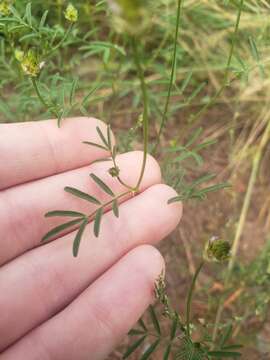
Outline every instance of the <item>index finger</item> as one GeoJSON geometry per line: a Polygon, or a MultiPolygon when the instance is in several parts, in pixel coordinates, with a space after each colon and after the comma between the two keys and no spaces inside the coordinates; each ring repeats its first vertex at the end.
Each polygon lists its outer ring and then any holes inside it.
{"type": "Polygon", "coordinates": [[[101,144],[96,128],[98,126],[105,135],[106,133],[106,124],[94,118],[79,117],[65,120],[61,128],[57,127],[56,120],[51,120],[10,124],[0,124],[0,190],[33,180],[45,177],[87,165],[97,159],[108,156],[108,151],[99,148],[82,144],[82,141],[89,141],[101,144]]]}

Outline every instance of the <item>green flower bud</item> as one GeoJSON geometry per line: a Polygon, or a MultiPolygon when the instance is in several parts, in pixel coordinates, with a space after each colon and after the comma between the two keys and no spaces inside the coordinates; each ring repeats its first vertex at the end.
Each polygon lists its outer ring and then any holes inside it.
{"type": "Polygon", "coordinates": [[[78,21],[78,11],[70,2],[67,7],[64,13],[66,19],[72,23],[74,23],[78,21]]]}
{"type": "Polygon", "coordinates": [[[9,0],[4,0],[0,1],[0,16],[9,16],[11,13],[11,6],[13,1],[9,0]]]}
{"type": "Polygon", "coordinates": [[[231,246],[228,241],[227,241],[213,237],[206,245],[204,253],[204,258],[208,261],[223,262],[229,260],[230,256],[231,246]]]}
{"type": "Polygon", "coordinates": [[[108,172],[109,172],[109,173],[112,177],[116,177],[119,176],[120,170],[118,167],[114,167],[110,168],[108,172]]]}
{"type": "Polygon", "coordinates": [[[109,4],[111,8],[114,15],[113,21],[115,29],[119,32],[126,32],[132,35],[142,33],[145,29],[148,22],[149,14],[147,10],[147,6],[150,0],[109,0],[109,4]]]}
{"type": "Polygon", "coordinates": [[[41,70],[44,65],[44,62],[41,62],[39,57],[37,53],[34,50],[30,49],[27,53],[22,56],[20,53],[17,53],[17,56],[19,56],[18,61],[20,61],[23,72],[31,77],[37,77],[39,74],[41,70]]]}

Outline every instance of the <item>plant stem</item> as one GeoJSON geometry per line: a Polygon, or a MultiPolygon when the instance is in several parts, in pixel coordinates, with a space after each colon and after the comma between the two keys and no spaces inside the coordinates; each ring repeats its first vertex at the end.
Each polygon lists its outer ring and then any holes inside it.
{"type": "Polygon", "coordinates": [[[32,77],[31,76],[31,80],[35,91],[40,101],[44,106],[46,109],[50,106],[48,104],[42,95],[40,91],[37,83],[36,78],[32,77]]]}
{"type": "Polygon", "coordinates": [[[191,122],[193,123],[199,119],[204,112],[214,104],[219,96],[221,95],[228,84],[229,73],[236,42],[237,37],[240,25],[240,21],[243,7],[244,3],[245,0],[241,0],[239,7],[239,9],[237,15],[237,19],[235,25],[230,51],[226,66],[225,74],[220,88],[208,103],[205,104],[200,111],[191,118],[191,122]]]}
{"type": "Polygon", "coordinates": [[[194,291],[197,279],[200,272],[204,264],[204,262],[203,260],[197,269],[193,277],[190,289],[189,289],[187,301],[186,308],[186,326],[187,336],[190,337],[190,318],[191,308],[192,298],[194,291]]]}
{"type": "Polygon", "coordinates": [[[136,38],[133,38],[132,41],[133,50],[134,54],[134,59],[138,74],[140,80],[141,90],[142,90],[143,102],[144,109],[143,114],[143,161],[141,170],[139,178],[136,186],[135,187],[135,191],[138,191],[140,185],[142,181],[145,170],[147,158],[148,151],[148,147],[149,125],[148,102],[148,97],[146,85],[144,76],[144,72],[141,65],[140,57],[138,49],[137,40],[136,38]]]}
{"type": "Polygon", "coordinates": [[[56,46],[52,48],[45,56],[46,59],[48,57],[58,49],[59,49],[69,36],[73,28],[74,24],[75,23],[71,23],[68,28],[64,36],[63,37],[56,46]]]}
{"type": "MultiPolygon", "coordinates": [[[[264,149],[268,142],[270,137],[270,120],[268,120],[267,125],[257,149],[253,158],[252,167],[247,190],[241,212],[235,236],[233,243],[232,249],[232,253],[231,258],[229,262],[228,267],[225,278],[224,284],[225,290],[228,286],[231,278],[232,273],[235,263],[237,255],[239,249],[240,241],[242,235],[248,212],[258,173],[264,149]]],[[[223,302],[220,299],[217,312],[215,322],[212,339],[213,343],[215,342],[217,336],[218,330],[218,326],[220,322],[224,307],[223,306],[223,302]]]]}
{"type": "Polygon", "coordinates": [[[174,43],[173,58],[171,71],[170,80],[167,96],[161,122],[160,128],[158,134],[157,141],[154,147],[153,152],[155,153],[160,142],[160,140],[162,133],[167,121],[167,115],[169,108],[169,106],[171,95],[176,69],[176,65],[177,61],[176,62],[177,50],[177,42],[179,34],[180,23],[183,0],[178,0],[177,15],[175,32],[174,43]]]}

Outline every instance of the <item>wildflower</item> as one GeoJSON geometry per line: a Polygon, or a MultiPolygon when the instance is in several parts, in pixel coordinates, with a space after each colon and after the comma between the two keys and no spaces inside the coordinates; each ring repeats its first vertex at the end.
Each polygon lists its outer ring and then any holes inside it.
{"type": "Polygon", "coordinates": [[[66,19],[72,23],[74,23],[78,21],[78,11],[70,2],[67,7],[64,13],[66,19]]]}
{"type": "Polygon", "coordinates": [[[11,9],[12,1],[10,0],[4,0],[0,1],[0,16],[9,16],[11,13],[11,9]]]}
{"type": "Polygon", "coordinates": [[[223,240],[213,236],[207,244],[204,252],[204,256],[207,261],[223,262],[229,260],[230,256],[231,247],[228,241],[223,240]]]}
{"type": "Polygon", "coordinates": [[[37,77],[39,74],[45,63],[46,62],[41,62],[38,55],[35,51],[30,49],[28,52],[22,55],[18,50],[17,53],[17,57],[15,52],[15,55],[17,59],[21,64],[22,69],[25,74],[30,76],[31,77],[37,77]]]}
{"type": "Polygon", "coordinates": [[[120,170],[118,167],[114,167],[110,168],[108,172],[109,172],[109,173],[112,177],[116,177],[119,176],[120,170]]]}
{"type": "Polygon", "coordinates": [[[135,34],[142,33],[145,29],[148,22],[149,15],[147,9],[147,1],[139,0],[109,0],[109,4],[114,15],[113,21],[115,29],[119,32],[126,32],[133,35],[135,34]]]}

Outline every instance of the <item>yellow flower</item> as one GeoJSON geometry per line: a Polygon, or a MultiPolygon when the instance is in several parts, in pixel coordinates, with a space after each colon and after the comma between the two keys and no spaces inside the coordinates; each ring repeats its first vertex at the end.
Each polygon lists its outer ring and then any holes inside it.
{"type": "Polygon", "coordinates": [[[17,53],[17,59],[21,64],[22,69],[25,74],[30,76],[31,77],[37,77],[45,63],[40,61],[39,57],[35,51],[30,49],[28,52],[22,55],[21,53],[17,53]]]}
{"type": "Polygon", "coordinates": [[[78,21],[78,11],[70,2],[67,7],[64,13],[66,19],[71,22],[74,23],[78,21]]]}
{"type": "Polygon", "coordinates": [[[149,16],[148,9],[148,0],[143,1],[141,0],[109,0],[109,4],[114,15],[113,21],[115,29],[119,32],[126,32],[132,34],[137,34],[142,33],[145,29],[148,23],[149,16]]]}
{"type": "Polygon", "coordinates": [[[10,0],[4,0],[0,1],[0,16],[9,16],[11,13],[11,7],[12,1],[10,0]]]}

